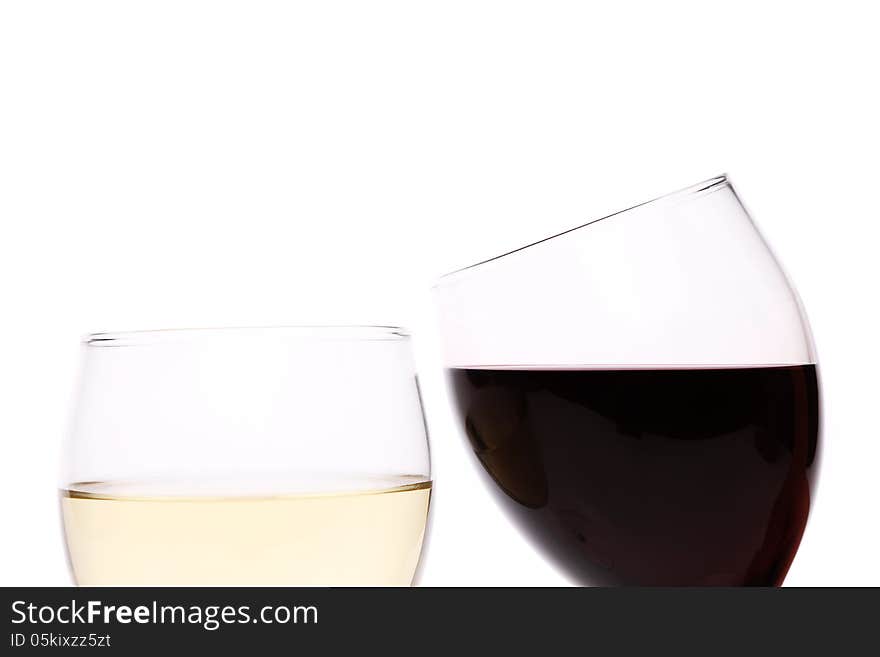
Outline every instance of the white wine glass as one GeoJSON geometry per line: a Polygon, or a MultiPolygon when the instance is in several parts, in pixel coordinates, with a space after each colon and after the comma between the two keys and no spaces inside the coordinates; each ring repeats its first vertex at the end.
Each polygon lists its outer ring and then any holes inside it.
{"type": "Polygon", "coordinates": [[[380,585],[407,586],[412,583],[420,557],[431,492],[429,445],[408,334],[395,326],[197,329],[95,334],[87,337],[72,429],[66,442],[61,485],[61,507],[73,579],[80,585],[380,585]]]}

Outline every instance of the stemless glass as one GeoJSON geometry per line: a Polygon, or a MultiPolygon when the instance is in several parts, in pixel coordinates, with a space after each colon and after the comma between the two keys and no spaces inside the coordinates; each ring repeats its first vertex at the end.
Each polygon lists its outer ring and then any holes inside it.
{"type": "Polygon", "coordinates": [[[85,358],[72,431],[66,444],[61,499],[69,559],[76,583],[87,585],[411,585],[419,561],[431,493],[429,448],[409,339],[402,329],[391,327],[281,327],[275,328],[150,331],[91,335],[85,341],[85,358]]]}
{"type": "Polygon", "coordinates": [[[605,585],[780,585],[789,569],[806,525],[817,466],[819,395],[814,347],[800,300],[726,178],[721,176],[448,275],[436,287],[447,368],[460,419],[477,458],[494,483],[501,504],[533,540],[579,583],[605,585]]]}

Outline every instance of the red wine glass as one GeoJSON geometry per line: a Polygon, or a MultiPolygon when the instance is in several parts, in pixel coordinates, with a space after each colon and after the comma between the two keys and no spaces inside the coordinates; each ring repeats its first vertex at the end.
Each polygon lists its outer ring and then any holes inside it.
{"type": "Polygon", "coordinates": [[[445,276],[436,287],[446,364],[460,423],[501,504],[533,542],[581,585],[780,585],[791,565],[806,525],[818,464],[820,397],[814,346],[799,298],[726,177],[720,176],[445,276]]]}

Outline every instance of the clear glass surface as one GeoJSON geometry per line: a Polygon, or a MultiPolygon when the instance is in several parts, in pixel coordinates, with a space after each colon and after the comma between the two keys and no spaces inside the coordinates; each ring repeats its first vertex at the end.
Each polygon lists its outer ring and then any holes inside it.
{"type": "Polygon", "coordinates": [[[87,338],[73,424],[66,446],[60,489],[68,551],[74,578],[79,584],[216,585],[410,585],[418,564],[429,503],[431,480],[428,442],[409,339],[403,330],[392,327],[280,327],[272,328],[151,331],[93,335],[87,338]]]}
{"type": "Polygon", "coordinates": [[[446,364],[461,425],[500,502],[529,537],[579,584],[778,585],[784,580],[805,528],[816,474],[819,434],[819,391],[815,353],[809,327],[796,292],[725,176],[720,176],[445,276],[436,287],[446,364]]]}

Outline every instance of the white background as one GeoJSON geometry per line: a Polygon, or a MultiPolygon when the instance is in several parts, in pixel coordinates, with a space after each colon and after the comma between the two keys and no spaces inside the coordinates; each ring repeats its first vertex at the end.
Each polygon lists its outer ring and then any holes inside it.
{"type": "Polygon", "coordinates": [[[880,524],[878,520],[878,235],[878,23],[868,2],[369,2],[33,2],[0,4],[0,521],[0,585],[68,584],[55,493],[59,444],[65,432],[81,334],[91,331],[166,327],[330,322],[403,324],[413,329],[430,421],[437,491],[422,584],[523,585],[566,583],[494,508],[446,405],[432,322],[430,285],[440,274],[727,170],[799,289],[813,325],[825,384],[825,453],[820,490],[788,585],[880,585],[880,524]]]}

